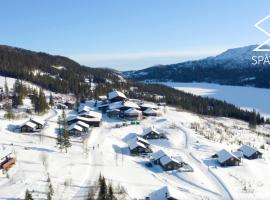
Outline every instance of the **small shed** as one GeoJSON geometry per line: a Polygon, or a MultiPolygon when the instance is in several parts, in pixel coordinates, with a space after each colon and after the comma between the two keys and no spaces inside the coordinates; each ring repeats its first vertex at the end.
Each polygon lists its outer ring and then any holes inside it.
{"type": "Polygon", "coordinates": [[[244,145],[240,147],[239,151],[243,152],[243,156],[248,159],[253,159],[262,158],[262,152],[261,152],[255,148],[247,145],[244,145]]]}
{"type": "Polygon", "coordinates": [[[27,122],[23,124],[20,128],[20,132],[27,132],[28,133],[37,131],[37,125],[36,124],[31,122],[32,121],[27,121],[27,122]]]}

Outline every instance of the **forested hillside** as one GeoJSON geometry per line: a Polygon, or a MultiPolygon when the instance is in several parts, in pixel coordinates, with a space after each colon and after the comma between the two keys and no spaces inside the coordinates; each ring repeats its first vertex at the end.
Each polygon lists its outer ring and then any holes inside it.
{"type": "Polygon", "coordinates": [[[205,98],[185,93],[163,85],[155,84],[147,84],[122,78],[119,74],[111,70],[93,68],[82,66],[76,62],[68,58],[60,56],[55,56],[44,53],[40,53],[22,49],[2,45],[0,48],[0,75],[30,81],[44,88],[55,92],[66,93],[72,93],[79,98],[96,98],[97,96],[105,94],[113,89],[121,90],[129,94],[130,97],[137,98],[144,100],[158,101],[162,101],[174,106],[203,115],[231,117],[259,124],[265,121],[259,114],[248,111],[244,111],[231,104],[218,100],[209,98],[205,98]],[[131,88],[136,88],[132,90],[131,88]]]}

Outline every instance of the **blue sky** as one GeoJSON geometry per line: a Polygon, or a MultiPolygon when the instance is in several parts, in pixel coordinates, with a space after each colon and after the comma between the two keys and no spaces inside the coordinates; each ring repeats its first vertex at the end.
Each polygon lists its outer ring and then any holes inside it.
{"type": "Polygon", "coordinates": [[[68,56],[83,64],[94,67],[111,67],[121,70],[141,68],[158,64],[174,63],[190,59],[195,59],[217,54],[228,48],[262,43],[267,37],[254,28],[254,24],[262,18],[270,14],[270,0],[225,0],[221,1],[211,0],[105,0],[48,0],[44,1],[32,0],[9,0],[1,1],[0,14],[0,43],[48,53],[68,56]]]}

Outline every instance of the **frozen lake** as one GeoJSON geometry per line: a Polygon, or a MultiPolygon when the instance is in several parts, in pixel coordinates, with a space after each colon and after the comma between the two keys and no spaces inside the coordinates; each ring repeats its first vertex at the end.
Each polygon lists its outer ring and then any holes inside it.
{"type": "Polygon", "coordinates": [[[270,89],[255,88],[251,87],[233,86],[215,84],[207,83],[189,83],[167,82],[163,82],[162,84],[190,93],[197,95],[204,96],[212,97],[217,99],[224,100],[230,103],[232,103],[242,108],[250,109],[254,108],[258,111],[263,114],[270,115],[270,89]]]}

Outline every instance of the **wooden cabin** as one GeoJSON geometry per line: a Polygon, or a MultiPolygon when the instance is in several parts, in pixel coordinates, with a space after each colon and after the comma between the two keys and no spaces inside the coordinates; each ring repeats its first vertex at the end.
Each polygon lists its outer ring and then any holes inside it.
{"type": "Polygon", "coordinates": [[[109,93],[108,94],[108,98],[111,103],[121,101],[123,101],[127,99],[126,95],[119,91],[113,91],[109,93]]]}
{"type": "Polygon", "coordinates": [[[146,129],[144,129],[142,136],[144,139],[164,139],[166,138],[165,135],[156,130],[154,127],[150,127],[146,129]]]}
{"type": "Polygon", "coordinates": [[[160,158],[160,165],[163,169],[163,170],[167,171],[176,170],[183,166],[181,161],[179,161],[174,158],[170,157],[167,155],[166,155],[160,158]]]}
{"type": "Polygon", "coordinates": [[[23,132],[21,133],[26,132],[28,133],[35,132],[37,131],[37,125],[34,123],[29,121],[25,123],[20,127],[20,132],[23,132]]]}
{"type": "Polygon", "coordinates": [[[83,132],[83,128],[80,126],[76,124],[73,124],[68,127],[68,131],[70,135],[79,136],[81,136],[83,132]]]}
{"type": "Polygon", "coordinates": [[[68,125],[70,125],[79,122],[77,121],[81,121],[87,124],[91,127],[99,127],[101,123],[101,119],[97,118],[88,118],[77,116],[69,118],[67,120],[68,125]]]}
{"type": "Polygon", "coordinates": [[[124,111],[124,116],[126,119],[133,120],[137,120],[141,118],[141,111],[138,110],[134,108],[129,108],[128,110],[124,111]]]}
{"type": "Polygon", "coordinates": [[[112,118],[119,117],[121,112],[119,109],[115,109],[111,110],[107,110],[106,112],[108,117],[112,118]]]}
{"type": "Polygon", "coordinates": [[[158,114],[158,112],[152,108],[147,108],[147,109],[143,111],[143,115],[146,116],[157,116],[158,114]]]}
{"type": "Polygon", "coordinates": [[[146,147],[143,143],[137,141],[133,141],[129,143],[129,144],[130,153],[133,155],[138,155],[151,153],[152,151],[151,149],[146,147]]]}
{"type": "Polygon", "coordinates": [[[262,158],[262,152],[261,152],[255,148],[247,145],[244,145],[238,150],[242,152],[244,157],[248,159],[255,159],[262,158]]]}
{"type": "Polygon", "coordinates": [[[63,110],[68,109],[68,106],[62,103],[57,103],[56,106],[57,109],[62,109],[63,110]]]}
{"type": "Polygon", "coordinates": [[[162,150],[160,150],[156,152],[151,155],[151,161],[155,164],[160,164],[160,160],[163,156],[168,155],[162,150]]]}
{"type": "Polygon", "coordinates": [[[189,199],[185,197],[184,198],[182,192],[178,190],[168,186],[165,186],[149,194],[149,196],[144,199],[147,200],[176,200],[189,199]]]}
{"type": "Polygon", "coordinates": [[[228,151],[224,149],[222,149],[222,150],[218,152],[211,157],[216,158],[217,158],[218,163],[219,161],[220,166],[226,167],[227,166],[239,166],[241,161],[238,157],[229,151],[228,151]]]}
{"type": "Polygon", "coordinates": [[[43,129],[45,126],[46,122],[43,120],[35,118],[31,118],[30,121],[31,122],[37,125],[36,128],[39,129],[43,129]]]}
{"type": "Polygon", "coordinates": [[[76,124],[81,127],[82,127],[84,132],[88,132],[88,131],[90,127],[88,124],[81,121],[77,121],[77,123],[76,124]]]}

